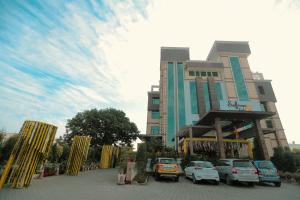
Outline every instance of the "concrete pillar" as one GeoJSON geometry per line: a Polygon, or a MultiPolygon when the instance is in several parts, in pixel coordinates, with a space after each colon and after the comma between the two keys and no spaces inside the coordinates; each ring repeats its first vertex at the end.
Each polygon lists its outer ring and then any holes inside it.
{"type": "Polygon", "coordinates": [[[215,118],[215,126],[217,139],[218,149],[218,155],[220,159],[225,159],[225,151],[223,139],[221,124],[220,122],[220,118],[215,118]]]}
{"type": "Polygon", "coordinates": [[[264,159],[266,160],[270,160],[270,157],[268,153],[267,148],[265,141],[265,140],[261,127],[260,120],[256,119],[254,121],[254,128],[256,136],[257,141],[261,152],[264,159]]]}
{"type": "Polygon", "coordinates": [[[193,138],[192,131],[192,127],[189,127],[189,143],[190,155],[194,155],[193,148],[193,138]]]}

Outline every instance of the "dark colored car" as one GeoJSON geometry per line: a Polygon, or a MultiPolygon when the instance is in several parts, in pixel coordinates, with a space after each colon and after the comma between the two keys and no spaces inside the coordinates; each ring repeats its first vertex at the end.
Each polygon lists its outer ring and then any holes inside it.
{"type": "Polygon", "coordinates": [[[278,176],[278,171],[272,162],[268,160],[255,160],[257,161],[253,161],[254,166],[256,167],[258,171],[259,181],[262,182],[275,183],[273,184],[277,187],[280,187],[281,185],[281,180],[279,174],[278,176]]]}

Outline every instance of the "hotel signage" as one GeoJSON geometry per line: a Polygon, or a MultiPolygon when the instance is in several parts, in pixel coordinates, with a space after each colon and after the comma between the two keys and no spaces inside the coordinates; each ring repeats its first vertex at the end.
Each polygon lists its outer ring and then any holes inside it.
{"type": "Polygon", "coordinates": [[[258,101],[254,100],[247,101],[243,101],[227,100],[221,100],[220,103],[220,110],[228,110],[245,111],[261,111],[260,105],[258,101]]]}

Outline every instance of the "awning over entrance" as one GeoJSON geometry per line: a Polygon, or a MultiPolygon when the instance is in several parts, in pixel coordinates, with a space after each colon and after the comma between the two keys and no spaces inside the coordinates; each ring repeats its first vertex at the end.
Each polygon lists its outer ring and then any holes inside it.
{"type": "Polygon", "coordinates": [[[137,136],[140,140],[145,141],[150,140],[152,138],[162,138],[162,135],[152,135],[140,134],[137,136]]]}
{"type": "Polygon", "coordinates": [[[208,112],[198,121],[197,125],[210,125],[214,124],[214,120],[215,118],[219,118],[223,121],[247,121],[249,122],[256,119],[260,120],[275,115],[275,113],[274,112],[254,111],[241,111],[223,110],[212,110],[208,112]]]}
{"type": "Polygon", "coordinates": [[[212,126],[205,126],[199,125],[197,126],[186,126],[179,130],[178,134],[176,135],[180,138],[184,137],[188,137],[189,135],[189,131],[191,128],[193,136],[194,137],[200,137],[202,136],[213,129],[215,128],[212,126]]]}

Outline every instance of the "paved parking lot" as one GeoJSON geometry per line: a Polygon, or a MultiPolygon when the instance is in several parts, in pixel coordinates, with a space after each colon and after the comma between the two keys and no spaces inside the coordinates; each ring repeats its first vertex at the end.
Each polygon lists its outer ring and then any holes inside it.
{"type": "Polygon", "coordinates": [[[22,189],[10,189],[6,188],[0,191],[0,200],[57,200],[61,199],[68,200],[108,200],[112,199],[119,200],[123,199],[138,200],[153,200],[158,199],[169,200],[187,200],[191,199],[204,200],[215,200],[219,199],[224,200],[254,200],[258,199],[269,200],[300,200],[300,185],[284,184],[279,188],[268,186],[256,186],[253,188],[245,186],[229,186],[222,183],[218,185],[203,184],[195,185],[185,178],[181,177],[178,183],[170,181],[162,181],[156,182],[151,178],[147,185],[124,185],[122,186],[116,185],[117,170],[113,169],[107,170],[95,170],[81,173],[79,176],[59,176],[49,177],[38,180],[33,180],[32,184],[28,188],[22,189]]]}

